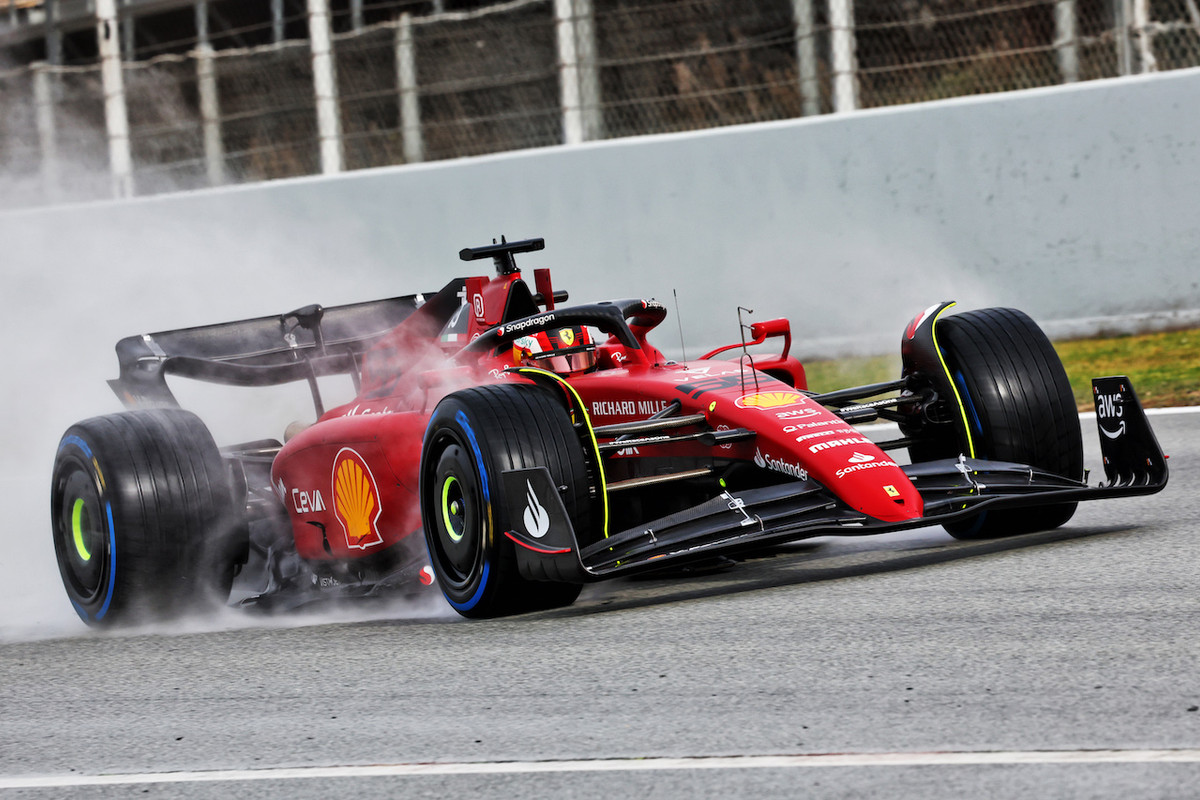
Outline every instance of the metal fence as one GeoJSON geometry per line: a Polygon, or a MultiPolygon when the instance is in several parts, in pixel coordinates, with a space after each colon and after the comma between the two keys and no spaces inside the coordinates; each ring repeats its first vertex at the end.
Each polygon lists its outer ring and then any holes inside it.
{"type": "Polygon", "coordinates": [[[436,2],[349,0],[217,0],[199,4],[194,27],[174,22],[173,35],[137,36],[156,20],[134,18],[113,0],[96,0],[96,57],[78,64],[0,67],[0,206],[17,207],[69,200],[158,192],[366,168],[634,135],[697,129],[1019,89],[1200,65],[1200,11],[1195,0],[538,0],[436,2]]]}

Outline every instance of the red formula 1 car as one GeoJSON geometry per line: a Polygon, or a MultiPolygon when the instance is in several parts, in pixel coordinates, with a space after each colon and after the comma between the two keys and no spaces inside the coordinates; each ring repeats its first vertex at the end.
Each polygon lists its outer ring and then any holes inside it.
{"type": "Polygon", "coordinates": [[[321,596],[356,596],[435,583],[461,615],[486,617],[571,604],[587,582],[730,556],[802,537],[877,533],[938,523],[959,538],[1007,536],[1062,525],[1080,500],[1157,492],[1167,484],[1166,463],[1127,378],[1093,380],[1105,481],[1089,486],[1076,407],[1061,363],[1041,330],[1020,311],[995,308],[948,316],[949,303],[932,306],[914,318],[902,336],[903,371],[897,381],[817,394],[807,390],[803,366],[790,355],[790,326],[783,318],[748,325],[749,339],[687,362],[668,361],[646,338],[667,313],[655,300],[624,300],[566,307],[547,270],[536,270],[532,289],[521,276],[513,256],[544,247],[537,239],[464,249],[462,259],[493,258],[497,275],[453,280],[442,291],[325,309],[316,305],[278,316],[126,338],[117,345],[121,376],[110,384],[130,410],[77,423],[61,439],[52,479],[52,521],[57,558],[68,596],[86,623],[103,625],[174,614],[214,601],[287,607],[321,596]],[[283,437],[218,448],[200,418],[180,408],[165,380],[168,374],[241,387],[308,381],[316,408],[316,424],[291,427],[283,437]],[[352,403],[324,410],[317,378],[348,373],[357,391],[352,403]],[[854,425],[882,418],[899,423],[899,438],[875,443],[854,425]],[[751,355],[768,339],[781,344],[779,355],[751,355]],[[887,451],[907,450],[910,464],[901,466],[887,451]]]}

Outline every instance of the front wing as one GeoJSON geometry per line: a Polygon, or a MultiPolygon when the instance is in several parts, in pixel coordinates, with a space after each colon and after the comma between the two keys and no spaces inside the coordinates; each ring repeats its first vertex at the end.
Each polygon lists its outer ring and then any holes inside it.
{"type": "Polygon", "coordinates": [[[543,468],[506,472],[502,478],[509,508],[535,509],[533,535],[524,529],[504,532],[515,544],[521,573],[533,579],[588,582],[821,535],[866,535],[964,521],[985,510],[1024,507],[1156,493],[1166,486],[1168,478],[1166,460],[1127,377],[1093,379],[1099,434],[1106,480],[1096,485],[1059,476],[1022,464],[959,457],[904,466],[905,472],[921,494],[925,504],[923,517],[901,522],[884,522],[853,510],[822,485],[811,479],[721,494],[697,506],[610,535],[594,543],[580,546],[548,472],[543,468]]]}

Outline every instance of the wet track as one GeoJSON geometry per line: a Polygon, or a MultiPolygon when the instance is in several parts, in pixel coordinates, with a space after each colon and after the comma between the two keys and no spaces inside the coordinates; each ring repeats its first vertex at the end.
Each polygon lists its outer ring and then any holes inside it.
{"type": "MultiPolygon", "coordinates": [[[[830,538],[808,541],[715,575],[599,584],[570,609],[492,622],[462,623],[440,606],[361,609],[383,618],[326,623],[323,619],[197,621],[193,633],[155,632],[97,635],[0,644],[0,796],[44,798],[154,796],[229,797],[609,796],[638,792],[651,796],[1190,797],[1200,783],[1200,593],[1196,587],[1200,550],[1200,413],[1168,413],[1150,419],[1171,460],[1171,485],[1159,496],[1085,504],[1064,529],[994,542],[958,543],[937,529],[862,539],[830,538]]],[[[1098,467],[1093,422],[1087,421],[1088,465],[1098,467]]]]}

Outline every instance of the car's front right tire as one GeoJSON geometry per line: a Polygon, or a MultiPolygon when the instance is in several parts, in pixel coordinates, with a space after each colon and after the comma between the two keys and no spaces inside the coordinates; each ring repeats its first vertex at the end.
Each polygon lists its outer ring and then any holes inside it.
{"type": "MultiPolygon", "coordinates": [[[[910,446],[910,457],[916,462],[967,454],[977,458],[1019,463],[1077,480],[1083,477],[1082,433],[1071,386],[1061,361],[1042,329],[1022,311],[1006,308],[986,308],[949,316],[937,321],[937,342],[954,390],[952,424],[943,426],[940,433],[910,446]]],[[[1022,508],[984,511],[968,519],[943,526],[958,539],[975,539],[1000,537],[1059,527],[1071,518],[1078,504],[1072,502],[1022,508]]]]}

